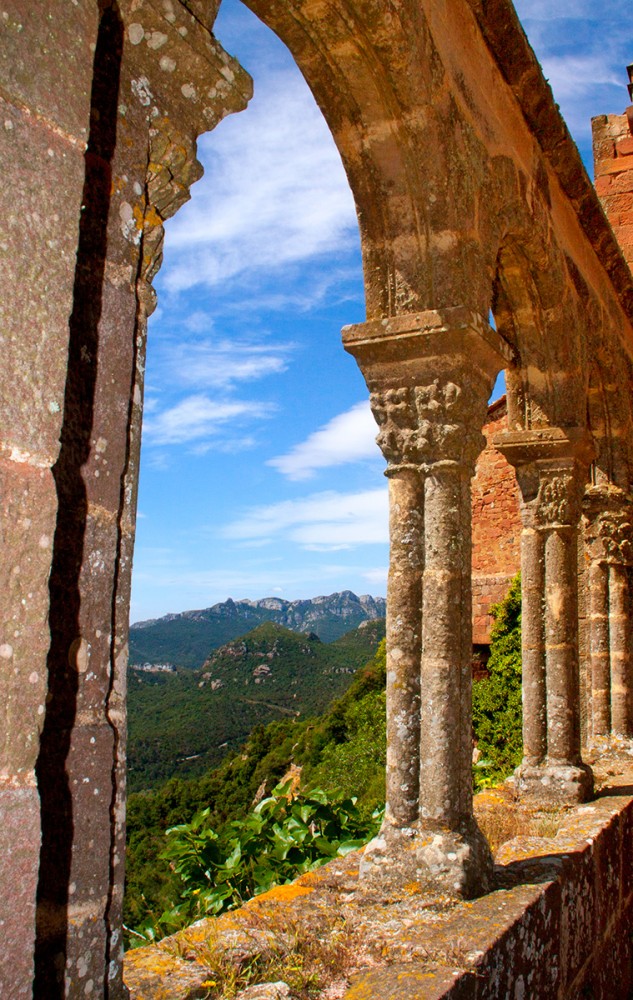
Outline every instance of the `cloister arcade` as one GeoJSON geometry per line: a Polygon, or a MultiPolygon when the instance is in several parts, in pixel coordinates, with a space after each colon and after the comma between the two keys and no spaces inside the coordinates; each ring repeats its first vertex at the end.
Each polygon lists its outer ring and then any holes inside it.
{"type": "MultiPolygon", "coordinates": [[[[565,804],[592,796],[592,771],[583,761],[583,742],[632,735],[631,616],[633,286],[630,271],[509,0],[245,0],[290,48],[331,128],[355,197],[362,240],[367,322],[343,330],[343,346],[357,359],[367,383],[389,477],[391,557],[388,598],[388,733],[387,814],[382,834],[365,853],[365,879],[407,880],[415,868],[469,896],[488,888],[492,859],[473,817],[471,785],[470,486],[491,388],[500,369],[507,372],[510,428],[497,445],[515,468],[522,495],[523,633],[525,756],[518,778],[521,793],[565,804]],[[579,583],[589,605],[579,644],[579,583]]],[[[4,719],[0,776],[1,990],[12,997],[124,997],[120,916],[124,867],[125,691],[129,597],[142,406],[146,322],[155,304],[151,283],[161,262],[162,223],[182,205],[199,173],[195,138],[249,101],[251,79],[212,36],[219,0],[5,0],[0,6],[0,100],[3,109],[2,268],[2,567],[0,657],[4,719]]]]}

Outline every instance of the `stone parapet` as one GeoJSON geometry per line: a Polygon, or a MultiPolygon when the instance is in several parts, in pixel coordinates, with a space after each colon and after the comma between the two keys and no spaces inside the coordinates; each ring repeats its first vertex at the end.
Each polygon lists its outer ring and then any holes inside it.
{"type": "MultiPolygon", "coordinates": [[[[587,992],[599,1000],[627,1000],[633,981],[633,947],[629,930],[633,909],[633,798],[630,794],[633,777],[627,743],[606,750],[593,764],[604,790],[594,803],[552,814],[522,814],[514,823],[525,832],[505,842],[496,852],[495,889],[486,896],[467,903],[411,885],[402,897],[366,893],[358,879],[359,854],[348,856],[254,899],[236,912],[202,921],[158,945],[127,953],[124,972],[131,1000],[183,1000],[203,993],[203,983],[213,982],[220,963],[256,963],[258,955],[270,955],[271,945],[283,932],[298,940],[301,926],[314,938],[347,927],[348,959],[332,973],[337,996],[347,1000],[488,1000],[509,996],[535,997],[539,1000],[570,1000],[587,992]]],[[[506,788],[478,795],[475,811],[498,815],[497,823],[517,808],[506,788]]],[[[277,968],[272,975],[276,983],[281,977],[277,968]]],[[[293,997],[292,985],[282,996],[293,997]]]]}

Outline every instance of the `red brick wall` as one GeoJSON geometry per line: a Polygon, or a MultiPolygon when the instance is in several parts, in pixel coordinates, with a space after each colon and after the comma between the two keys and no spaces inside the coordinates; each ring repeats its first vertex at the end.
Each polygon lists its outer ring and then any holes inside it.
{"type": "Polygon", "coordinates": [[[592,119],[595,174],[595,187],[628,264],[633,268],[633,105],[622,115],[603,115],[592,119]]]}
{"type": "Polygon", "coordinates": [[[505,396],[490,406],[484,433],[488,442],[478,461],[472,485],[473,539],[473,643],[487,645],[492,620],[488,612],[490,605],[505,597],[510,581],[520,568],[520,536],[519,493],[514,471],[507,461],[491,444],[492,436],[507,429],[507,409],[505,396]]]}

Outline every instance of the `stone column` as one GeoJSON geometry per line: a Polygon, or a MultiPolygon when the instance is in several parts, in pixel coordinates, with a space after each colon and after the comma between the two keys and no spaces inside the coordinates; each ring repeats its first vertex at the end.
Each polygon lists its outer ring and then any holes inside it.
{"type": "Polygon", "coordinates": [[[432,881],[448,892],[471,896],[487,889],[491,871],[490,851],[474,820],[472,807],[471,614],[471,481],[477,456],[486,442],[481,432],[494,379],[507,360],[506,347],[494,330],[464,308],[397,316],[344,329],[344,346],[357,360],[370,389],[372,409],[380,428],[377,440],[387,460],[390,489],[390,560],[387,621],[387,807],[382,833],[364,853],[362,878],[396,890],[407,883],[432,881]]]}
{"type": "Polygon", "coordinates": [[[631,568],[633,564],[633,498],[617,487],[608,485],[595,485],[586,490],[583,506],[585,523],[585,552],[589,564],[588,573],[590,667],[589,735],[591,739],[613,735],[628,737],[633,736],[633,680],[631,602],[631,568]]]}
{"type": "Polygon", "coordinates": [[[0,136],[5,182],[0,193],[2,300],[0,307],[2,430],[0,437],[0,581],[0,689],[5,723],[0,740],[0,922],[5,946],[0,957],[0,996],[58,1000],[89,996],[123,1000],[121,914],[124,877],[125,683],[129,598],[142,397],[145,319],[153,304],[149,284],[160,262],[161,224],[187,199],[189,186],[202,172],[195,156],[195,137],[247,103],[251,79],[221,48],[202,21],[214,13],[213,3],[197,4],[196,16],[180,3],[164,4],[158,0],[72,0],[48,19],[30,0],[12,0],[0,23],[0,91],[4,124],[0,136]]]}
{"type": "Polygon", "coordinates": [[[524,759],[517,772],[518,786],[523,793],[543,801],[558,803],[584,801],[592,792],[591,770],[581,761],[578,647],[578,584],[577,551],[581,499],[592,454],[591,438],[583,428],[545,428],[504,434],[495,439],[495,445],[515,467],[522,496],[522,580],[523,712],[524,759]]]}

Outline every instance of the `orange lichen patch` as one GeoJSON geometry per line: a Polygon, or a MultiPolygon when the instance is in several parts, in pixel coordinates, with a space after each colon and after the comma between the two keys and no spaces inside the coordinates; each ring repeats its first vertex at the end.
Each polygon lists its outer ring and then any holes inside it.
{"type": "Polygon", "coordinates": [[[153,226],[158,226],[162,225],[164,220],[154,207],[148,206],[144,213],[143,220],[146,225],[153,226]]]}
{"type": "Polygon", "coordinates": [[[508,803],[509,797],[508,793],[502,788],[491,788],[479,792],[474,798],[474,805],[475,809],[506,804],[508,803]]]}
{"type": "Polygon", "coordinates": [[[409,883],[404,886],[404,892],[408,895],[414,895],[420,893],[422,890],[422,886],[420,882],[416,881],[409,883]]]}
{"type": "Polygon", "coordinates": [[[209,969],[199,964],[184,960],[155,947],[138,949],[127,954],[125,960],[125,980],[129,990],[131,1000],[179,1000],[188,997],[205,995],[205,988],[203,984],[209,980],[209,969]]]}
{"type": "Polygon", "coordinates": [[[417,965],[395,966],[386,969],[376,970],[357,976],[345,995],[345,1000],[385,1000],[433,1000],[440,997],[453,985],[460,974],[454,970],[442,969],[431,970],[427,966],[417,965]]]}
{"type": "Polygon", "coordinates": [[[266,902],[275,901],[284,902],[298,898],[298,897],[308,895],[315,890],[311,887],[295,882],[274,887],[266,892],[256,897],[247,904],[252,907],[266,902]]]}

